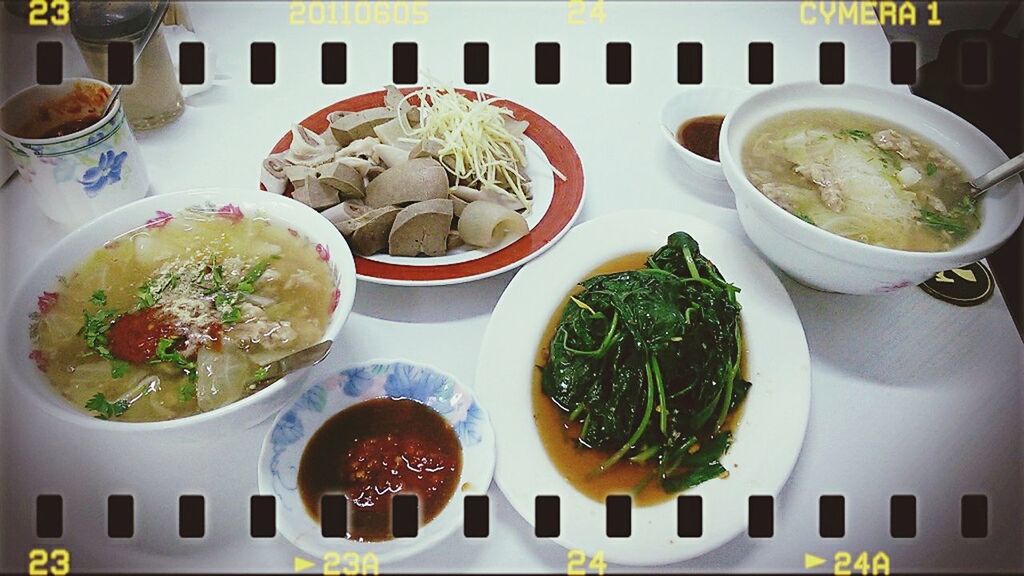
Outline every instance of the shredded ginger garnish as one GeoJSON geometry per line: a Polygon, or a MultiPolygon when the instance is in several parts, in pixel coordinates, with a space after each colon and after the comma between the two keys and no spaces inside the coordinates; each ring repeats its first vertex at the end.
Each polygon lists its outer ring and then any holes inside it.
{"type": "MultiPolygon", "coordinates": [[[[511,110],[493,104],[501,99],[493,98],[472,100],[450,88],[426,86],[405,96],[405,103],[414,97],[419,99],[420,127],[412,128],[404,114],[398,114],[404,132],[419,141],[432,141],[440,146],[438,157],[445,169],[461,180],[494,186],[515,197],[528,212],[532,204],[524,189],[525,177],[521,172],[526,166],[524,137],[511,132],[506,121],[516,123],[511,110]]],[[[562,181],[567,178],[551,165],[552,170],[562,181]]]]}

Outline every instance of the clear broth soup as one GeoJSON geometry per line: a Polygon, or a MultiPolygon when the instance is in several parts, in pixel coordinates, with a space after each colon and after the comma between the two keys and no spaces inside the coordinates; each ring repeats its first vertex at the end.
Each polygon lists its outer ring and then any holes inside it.
{"type": "Polygon", "coordinates": [[[840,110],[802,110],[783,114],[768,120],[753,130],[744,144],[743,168],[751,183],[767,197],[793,215],[830,232],[868,244],[908,251],[944,251],[964,242],[980,225],[980,213],[976,202],[967,195],[966,176],[963,169],[934,144],[907,130],[876,118],[840,110]]]}
{"type": "Polygon", "coordinates": [[[92,255],[53,291],[42,294],[31,331],[35,349],[32,356],[53,387],[75,407],[99,418],[138,422],[171,420],[213,410],[255,393],[253,383],[262,375],[260,366],[321,341],[336,302],[337,293],[332,270],[307,240],[261,217],[229,217],[213,211],[187,210],[175,215],[166,215],[112,241],[92,255]]]}

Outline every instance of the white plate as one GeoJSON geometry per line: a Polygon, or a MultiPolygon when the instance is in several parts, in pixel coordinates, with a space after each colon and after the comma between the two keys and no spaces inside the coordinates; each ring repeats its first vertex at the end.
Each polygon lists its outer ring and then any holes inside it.
{"type": "Polygon", "coordinates": [[[260,494],[276,496],[277,504],[277,527],[286,538],[299,548],[316,558],[341,550],[375,554],[379,562],[394,562],[437,544],[462,525],[464,497],[471,494],[485,494],[491,482],[494,466],[494,433],[487,414],[476,400],[472,392],[452,377],[433,368],[405,361],[372,361],[348,367],[308,387],[298,399],[280,414],[265,438],[258,463],[258,481],[260,494]],[[299,462],[310,438],[328,419],[344,409],[367,400],[380,397],[407,398],[421,402],[441,414],[455,430],[462,449],[462,469],[456,490],[443,510],[430,522],[420,527],[416,538],[369,542],[360,542],[322,536],[320,526],[306,511],[297,487],[299,462]]]}
{"type": "Polygon", "coordinates": [[[733,235],[685,214],[660,211],[629,211],[592,220],[575,228],[555,247],[519,272],[498,302],[483,340],[476,377],[478,394],[485,405],[503,407],[491,416],[499,444],[495,480],[517,511],[530,522],[534,521],[534,498],[539,495],[558,495],[561,507],[560,545],[593,553],[600,550],[609,562],[634,565],[661,565],[691,558],[712,550],[743,532],[747,524],[747,504],[749,495],[777,495],[797,461],[808,419],[810,398],[810,368],[808,348],[799,318],[784,287],[758,253],[733,235]],[[669,234],[682,230],[692,235],[728,281],[740,287],[747,370],[752,385],[731,447],[721,461],[730,474],[727,478],[711,480],[685,493],[703,497],[703,535],[698,538],[678,538],[675,500],[647,507],[633,507],[630,538],[606,538],[604,505],[583,495],[569,484],[550,461],[534,423],[531,394],[535,356],[547,324],[573,286],[601,265],[623,255],[654,251],[665,244],[669,234]]]}

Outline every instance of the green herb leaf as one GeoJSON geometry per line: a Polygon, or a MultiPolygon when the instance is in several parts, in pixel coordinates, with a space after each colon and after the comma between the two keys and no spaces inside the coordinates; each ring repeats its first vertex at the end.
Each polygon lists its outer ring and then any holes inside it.
{"type": "Polygon", "coordinates": [[[95,351],[100,357],[112,360],[114,359],[108,347],[109,343],[106,334],[119,315],[114,311],[101,308],[94,313],[83,312],[84,321],[82,327],[79,331],[79,335],[83,337],[88,348],[95,351]]]}
{"type": "MultiPolygon", "coordinates": [[[[193,386],[198,377],[197,365],[194,361],[190,361],[180,354],[180,352],[173,349],[177,341],[170,338],[161,338],[158,343],[157,349],[154,357],[149,363],[156,363],[165,362],[175,365],[183,371],[188,379],[188,383],[193,386]]],[[[182,397],[179,389],[179,399],[182,397]]]]}
{"type": "Polygon", "coordinates": [[[871,135],[867,132],[862,130],[854,129],[844,129],[839,132],[840,135],[848,136],[855,139],[861,140],[870,139],[871,135]]]}
{"type": "Polygon", "coordinates": [[[91,297],[90,301],[95,305],[99,307],[104,307],[107,303],[107,297],[104,290],[95,290],[91,297]]]}
{"type": "Polygon", "coordinates": [[[926,209],[921,209],[919,220],[934,229],[947,232],[955,236],[960,236],[966,233],[966,228],[962,222],[958,219],[926,209]]]}
{"type": "Polygon", "coordinates": [[[97,393],[87,401],[85,405],[86,409],[94,411],[98,413],[96,417],[105,420],[123,415],[128,409],[129,405],[127,401],[123,400],[111,403],[105,397],[104,393],[97,393]]]}
{"type": "Polygon", "coordinates": [[[196,397],[197,392],[196,383],[190,381],[181,385],[178,390],[178,398],[180,402],[187,402],[196,397]]]}
{"type": "Polygon", "coordinates": [[[265,272],[269,266],[269,259],[264,259],[253,266],[245,275],[236,287],[236,291],[247,294],[253,293],[255,289],[255,284],[265,272]]]}
{"type": "Polygon", "coordinates": [[[149,282],[145,282],[137,288],[137,302],[136,307],[142,309],[152,307],[156,302],[156,297],[152,292],[151,287],[149,282]]]}
{"type": "Polygon", "coordinates": [[[814,223],[813,219],[804,211],[799,211],[792,213],[797,217],[802,220],[808,223],[813,225],[814,223]]]}
{"type": "Polygon", "coordinates": [[[231,310],[222,314],[221,319],[224,324],[232,324],[236,323],[241,320],[242,314],[241,309],[237,307],[233,307],[231,310]]]}
{"type": "Polygon", "coordinates": [[[964,220],[974,214],[977,208],[976,200],[968,196],[964,196],[960,201],[944,214],[925,208],[921,208],[918,220],[934,229],[946,232],[957,238],[964,236],[967,232],[967,224],[964,220]]]}
{"type": "Polygon", "coordinates": [[[926,173],[929,177],[930,176],[934,175],[937,171],[937,166],[933,163],[929,162],[926,166],[926,173]]]}
{"type": "Polygon", "coordinates": [[[130,365],[128,362],[121,360],[110,360],[111,368],[111,376],[116,379],[120,378],[127,374],[130,369],[130,365]]]}
{"type": "Polygon", "coordinates": [[[255,370],[249,381],[254,383],[259,381],[267,377],[268,373],[268,369],[262,366],[255,370]]]}

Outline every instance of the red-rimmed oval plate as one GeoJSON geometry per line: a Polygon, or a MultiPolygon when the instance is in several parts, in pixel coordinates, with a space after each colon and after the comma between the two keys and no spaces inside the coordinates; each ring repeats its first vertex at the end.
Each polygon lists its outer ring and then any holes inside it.
{"type": "MultiPolygon", "coordinates": [[[[489,277],[517,267],[538,256],[566,233],[579,215],[584,200],[584,177],[582,163],[570,141],[556,126],[535,112],[512,101],[501,99],[497,104],[512,111],[514,118],[530,122],[526,131],[527,173],[532,182],[533,208],[530,214],[525,215],[530,228],[529,234],[508,245],[493,249],[461,248],[439,257],[398,257],[382,254],[366,257],[355,256],[357,277],[366,281],[383,284],[416,286],[456,284],[489,277]],[[550,170],[549,164],[566,177],[564,181],[550,170]]],[[[335,111],[359,111],[383,105],[385,90],[360,95],[331,104],[301,121],[302,125],[319,134],[328,128],[327,115],[335,111]]],[[[277,143],[270,153],[275,154],[287,150],[292,139],[290,130],[277,143]]],[[[469,98],[476,98],[478,93],[458,90],[469,98]]],[[[290,184],[285,193],[290,193],[290,184]]],[[[407,93],[413,89],[402,89],[407,93]]]]}

